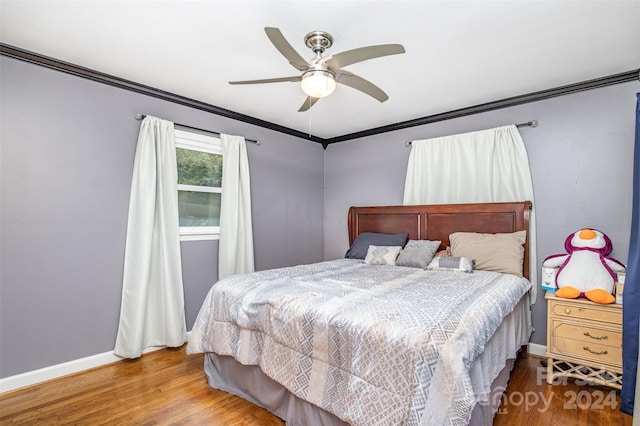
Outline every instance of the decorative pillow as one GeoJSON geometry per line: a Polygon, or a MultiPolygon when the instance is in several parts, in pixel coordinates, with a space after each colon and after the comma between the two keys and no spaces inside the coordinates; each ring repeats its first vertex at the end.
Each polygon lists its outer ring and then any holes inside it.
{"type": "Polygon", "coordinates": [[[365,259],[370,245],[383,246],[404,246],[407,240],[408,234],[395,234],[373,233],[369,233],[365,232],[358,235],[356,239],[345,255],[345,258],[360,259],[365,259]]]}
{"type": "Polygon", "coordinates": [[[414,267],[426,269],[441,243],[440,241],[420,240],[409,240],[400,253],[396,261],[396,265],[401,266],[414,267]]]}
{"type": "Polygon", "coordinates": [[[396,259],[402,248],[401,246],[380,246],[370,245],[368,249],[367,254],[364,261],[366,264],[377,265],[396,265],[396,259]]]}
{"type": "Polygon", "coordinates": [[[457,270],[468,273],[473,271],[474,267],[474,260],[469,258],[448,256],[437,256],[439,257],[434,257],[426,269],[434,270],[439,269],[450,269],[457,270]]]}
{"type": "Polygon", "coordinates": [[[514,274],[519,276],[523,276],[524,250],[524,244],[526,240],[526,231],[519,231],[512,233],[502,233],[490,234],[457,232],[450,235],[451,248],[452,256],[465,257],[475,259],[475,269],[514,274]]]}

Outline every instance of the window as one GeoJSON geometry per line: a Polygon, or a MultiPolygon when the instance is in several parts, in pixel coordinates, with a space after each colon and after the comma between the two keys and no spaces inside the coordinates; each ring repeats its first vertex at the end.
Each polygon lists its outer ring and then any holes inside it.
{"type": "Polygon", "coordinates": [[[178,177],[178,190],[179,220],[181,240],[194,240],[219,239],[219,225],[221,197],[222,191],[221,187],[223,159],[221,146],[219,138],[213,136],[176,129],[175,134],[178,177]]]}

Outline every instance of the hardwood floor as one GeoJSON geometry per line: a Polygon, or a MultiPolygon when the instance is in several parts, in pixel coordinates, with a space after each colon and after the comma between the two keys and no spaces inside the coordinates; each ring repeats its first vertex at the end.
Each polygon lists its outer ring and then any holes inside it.
{"type": "Polygon", "coordinates": [[[511,375],[507,390],[503,396],[501,406],[494,420],[494,426],[533,425],[592,426],[609,425],[632,426],[632,417],[619,411],[620,401],[619,393],[612,388],[601,386],[591,386],[571,379],[552,385],[546,383],[546,367],[542,366],[543,359],[531,355],[526,359],[518,359],[511,375]]]}
{"type": "Polygon", "coordinates": [[[140,359],[123,361],[23,389],[0,395],[0,424],[39,425],[71,424],[76,425],[168,425],[172,424],[224,426],[233,425],[284,425],[283,421],[264,410],[242,399],[209,387],[203,371],[203,355],[186,355],[184,346],[179,349],[165,349],[145,354],[140,359]]]}
{"type": "MultiPolygon", "coordinates": [[[[204,376],[202,355],[186,355],[183,349],[166,349],[148,353],[139,359],[119,362],[59,379],[0,395],[0,424],[39,425],[71,424],[76,425],[118,424],[129,425],[232,425],[255,426],[284,425],[283,421],[260,408],[239,398],[209,387],[204,376]]],[[[536,380],[541,359],[531,356],[517,361],[500,411],[494,422],[495,426],[512,425],[632,425],[632,418],[618,411],[619,397],[608,388],[600,387],[578,386],[570,380],[566,385],[547,385],[544,379],[536,380]]]]}

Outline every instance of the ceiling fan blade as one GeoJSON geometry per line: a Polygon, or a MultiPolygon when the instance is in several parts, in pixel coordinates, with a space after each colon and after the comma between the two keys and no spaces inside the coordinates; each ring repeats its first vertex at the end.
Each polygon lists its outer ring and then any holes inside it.
{"type": "Polygon", "coordinates": [[[320,98],[315,98],[308,96],[310,97],[307,97],[302,105],[298,111],[299,112],[303,112],[309,110],[319,99],[320,98]]]}
{"type": "Polygon", "coordinates": [[[337,82],[353,88],[362,92],[372,97],[381,102],[385,102],[389,97],[383,90],[369,81],[354,74],[341,71],[336,79],[337,82]]]}
{"type": "Polygon", "coordinates": [[[301,76],[293,76],[291,77],[286,77],[266,79],[251,80],[239,81],[229,81],[229,84],[233,85],[246,84],[259,84],[266,83],[289,82],[298,82],[301,80],[301,76]]]}
{"type": "Polygon", "coordinates": [[[337,69],[356,63],[367,60],[390,55],[405,53],[405,50],[403,46],[399,44],[385,44],[383,45],[375,45],[362,47],[338,53],[329,57],[323,62],[327,65],[337,69]]]}
{"type": "Polygon", "coordinates": [[[272,43],[276,48],[289,62],[292,65],[297,69],[301,71],[309,69],[310,65],[289,43],[278,28],[269,27],[265,27],[265,32],[272,43]]]}

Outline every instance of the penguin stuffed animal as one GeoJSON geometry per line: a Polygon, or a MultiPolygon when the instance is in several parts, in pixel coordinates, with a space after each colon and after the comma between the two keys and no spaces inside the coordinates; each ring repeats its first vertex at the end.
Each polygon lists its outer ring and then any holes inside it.
{"type": "Polygon", "coordinates": [[[582,229],[568,236],[565,241],[565,249],[568,254],[558,254],[547,257],[543,262],[543,266],[549,268],[558,268],[556,275],[556,296],[564,298],[576,298],[582,296],[596,303],[607,304],[615,302],[613,292],[616,279],[616,273],[625,271],[625,266],[620,262],[614,259],[606,257],[612,250],[611,240],[603,233],[594,229],[582,229]]]}

